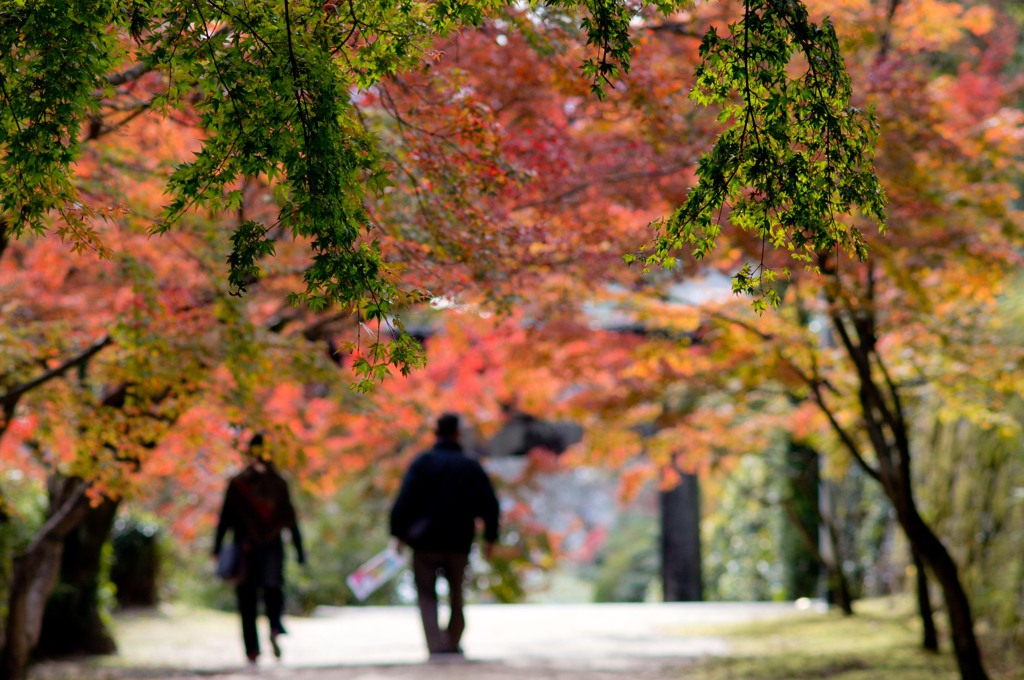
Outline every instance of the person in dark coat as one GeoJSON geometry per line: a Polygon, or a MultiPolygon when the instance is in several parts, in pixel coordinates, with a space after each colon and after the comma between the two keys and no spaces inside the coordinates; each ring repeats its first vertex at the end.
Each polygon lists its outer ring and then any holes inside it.
{"type": "Polygon", "coordinates": [[[298,564],[306,563],[295,510],[291,501],[287,484],[277,471],[264,448],[263,436],[257,433],[251,440],[247,451],[249,463],[244,470],[230,480],[227,487],[216,531],[213,552],[214,557],[219,555],[227,532],[232,530],[234,542],[241,548],[244,562],[244,576],[236,586],[237,602],[241,620],[245,652],[250,663],[256,663],[260,650],[257,628],[258,597],[261,593],[269,624],[271,646],[275,657],[281,658],[281,650],[277,638],[286,632],[282,622],[284,606],[284,551],[282,532],[287,529],[295,548],[298,564]]]}
{"type": "Polygon", "coordinates": [[[489,477],[477,461],[465,456],[459,440],[459,417],[449,413],[439,417],[436,430],[437,441],[432,448],[418,455],[408,469],[390,513],[390,531],[401,547],[405,543],[413,549],[413,570],[423,627],[430,656],[462,653],[460,642],[465,627],[463,590],[464,574],[475,535],[477,519],[483,520],[484,530],[483,555],[490,560],[499,532],[499,504],[489,477]],[[442,629],[438,620],[438,599],[435,582],[439,574],[448,582],[450,615],[447,627],[442,629]]]}

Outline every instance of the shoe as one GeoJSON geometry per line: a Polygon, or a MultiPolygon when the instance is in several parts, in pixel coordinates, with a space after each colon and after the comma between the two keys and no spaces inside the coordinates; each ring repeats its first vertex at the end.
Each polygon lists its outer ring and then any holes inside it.
{"type": "Polygon", "coordinates": [[[276,659],[280,659],[282,656],[282,650],[278,642],[278,635],[280,635],[276,633],[271,635],[270,640],[272,650],[273,654],[276,659]]]}
{"type": "Polygon", "coordinates": [[[247,654],[248,665],[255,666],[257,663],[259,654],[256,652],[251,652],[247,654]]]}

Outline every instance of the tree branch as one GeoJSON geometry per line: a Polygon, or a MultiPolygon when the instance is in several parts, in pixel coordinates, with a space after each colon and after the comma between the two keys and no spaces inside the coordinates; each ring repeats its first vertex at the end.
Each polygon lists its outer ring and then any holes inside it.
{"type": "Polygon", "coordinates": [[[38,550],[43,542],[55,540],[61,540],[78,525],[87,509],[89,504],[86,494],[91,485],[81,480],[78,486],[71,496],[64,500],[58,509],[35,534],[31,543],[23,554],[31,554],[38,550]]]}
{"type": "Polygon", "coordinates": [[[892,35],[893,21],[897,10],[902,0],[889,0],[889,5],[885,22],[879,42],[879,50],[876,58],[878,62],[885,62],[892,44],[892,35]]]}
{"type": "Polygon", "coordinates": [[[145,62],[140,62],[127,69],[118,73],[114,73],[106,75],[106,81],[113,86],[120,86],[137,80],[147,73],[153,70],[153,65],[145,62]]]}
{"type": "Polygon", "coordinates": [[[656,33],[660,32],[699,38],[703,37],[703,32],[694,28],[692,23],[677,21],[667,21],[656,24],[645,25],[644,30],[656,33]]]}
{"type": "Polygon", "coordinates": [[[68,359],[58,366],[25,383],[15,386],[0,396],[0,406],[3,410],[4,421],[0,429],[0,435],[5,430],[12,417],[17,404],[25,394],[62,375],[74,368],[84,365],[94,356],[114,341],[108,334],[99,341],[87,348],[78,355],[68,359]]]}
{"type": "MultiPolygon", "coordinates": [[[[881,482],[879,471],[872,467],[863,456],[854,438],[840,422],[827,403],[824,396],[823,387],[835,392],[835,388],[826,379],[815,374],[809,374],[794,362],[783,354],[780,348],[775,353],[777,358],[793,371],[811,391],[813,398],[819,409],[826,417],[832,429],[842,444],[866,474],[875,480],[881,482]]],[[[719,312],[711,311],[710,315],[714,318],[737,326],[757,336],[765,341],[773,341],[775,337],[760,330],[748,323],[719,312]]]]}
{"type": "Polygon", "coordinates": [[[610,175],[591,182],[582,182],[554,195],[526,203],[513,206],[511,211],[533,208],[556,203],[571,197],[596,185],[601,186],[629,182],[640,179],[649,179],[663,177],[671,175],[694,166],[693,161],[687,161],[673,164],[657,170],[625,172],[617,175],[610,175]]]}

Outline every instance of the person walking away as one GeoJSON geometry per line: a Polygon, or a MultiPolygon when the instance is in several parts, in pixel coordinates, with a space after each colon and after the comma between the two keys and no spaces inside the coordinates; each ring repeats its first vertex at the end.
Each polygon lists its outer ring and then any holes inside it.
{"type": "Polygon", "coordinates": [[[399,549],[405,543],[413,549],[413,571],[422,623],[430,657],[462,653],[460,641],[465,628],[464,605],[464,575],[471,547],[476,535],[478,518],[483,521],[484,531],[483,555],[490,560],[499,534],[499,504],[490,479],[480,464],[465,455],[459,440],[459,416],[447,412],[438,418],[435,432],[437,440],[432,448],[419,454],[407,470],[390,513],[390,533],[398,540],[399,549]],[[450,613],[447,628],[441,628],[438,618],[438,599],[435,582],[440,574],[447,581],[450,613]]]}
{"type": "Polygon", "coordinates": [[[282,532],[287,529],[295,548],[298,564],[305,564],[301,535],[286,481],[279,474],[265,449],[263,436],[257,433],[250,441],[247,451],[248,465],[228,483],[216,531],[213,552],[215,558],[220,554],[227,531],[233,532],[233,540],[241,549],[244,561],[244,575],[236,587],[237,604],[241,620],[243,640],[248,661],[254,665],[261,654],[257,629],[258,600],[261,593],[270,631],[270,641],[274,656],[280,658],[282,652],[277,638],[286,632],[282,622],[284,606],[284,551],[282,532]]]}

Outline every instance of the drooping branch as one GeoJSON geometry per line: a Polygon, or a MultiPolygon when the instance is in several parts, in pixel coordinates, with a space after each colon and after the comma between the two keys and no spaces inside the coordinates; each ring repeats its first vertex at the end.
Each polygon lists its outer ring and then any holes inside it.
{"type": "MultiPolygon", "coordinates": [[[[699,105],[720,107],[729,125],[697,165],[698,183],[670,216],[657,222],[658,235],[650,251],[626,260],[641,259],[646,266],[673,264],[678,252],[687,250],[694,259],[703,259],[716,247],[723,230],[723,214],[733,227],[759,237],[768,249],[788,253],[796,262],[813,271],[815,253],[846,251],[861,261],[867,258],[867,248],[860,224],[849,217],[859,213],[874,219],[884,231],[885,196],[874,170],[873,158],[877,128],[872,114],[852,105],[852,88],[833,25],[827,20],[818,25],[810,21],[804,3],[767,0],[745,0],[742,20],[730,26],[726,37],[711,29],[703,38],[692,97],[699,105]],[[794,78],[795,55],[801,55],[803,73],[794,78]]],[[[758,266],[747,264],[734,275],[734,290],[752,296],[754,309],[761,311],[782,301],[772,282],[789,272],[766,266],[764,258],[758,266]]]]}

